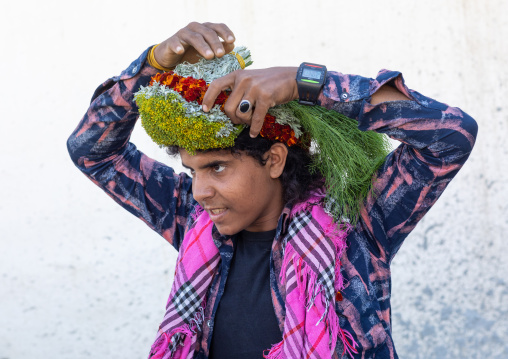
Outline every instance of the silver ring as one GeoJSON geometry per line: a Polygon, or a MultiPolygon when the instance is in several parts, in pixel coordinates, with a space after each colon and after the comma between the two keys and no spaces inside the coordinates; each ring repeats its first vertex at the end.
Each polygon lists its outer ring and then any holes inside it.
{"type": "Polygon", "coordinates": [[[251,108],[251,104],[250,101],[246,100],[242,100],[239,105],[239,110],[241,113],[245,113],[249,112],[251,108]]]}

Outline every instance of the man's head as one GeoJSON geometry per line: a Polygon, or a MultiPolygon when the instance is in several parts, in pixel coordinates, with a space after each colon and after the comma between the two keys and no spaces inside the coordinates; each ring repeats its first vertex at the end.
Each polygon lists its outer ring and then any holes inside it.
{"type": "Polygon", "coordinates": [[[191,170],[193,178],[193,195],[196,200],[209,214],[221,234],[234,234],[245,229],[252,231],[264,231],[274,229],[285,204],[294,204],[306,199],[312,191],[324,185],[321,173],[311,173],[309,165],[313,159],[309,151],[297,146],[288,147],[283,143],[271,141],[259,136],[253,140],[245,129],[235,141],[235,145],[231,148],[200,151],[193,155],[183,149],[176,147],[167,148],[171,155],[180,153],[183,165],[191,170]]]}

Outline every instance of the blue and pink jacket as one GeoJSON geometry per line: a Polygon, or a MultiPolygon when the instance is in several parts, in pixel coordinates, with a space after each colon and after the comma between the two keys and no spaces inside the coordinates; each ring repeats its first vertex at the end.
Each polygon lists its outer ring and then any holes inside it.
{"type": "MultiPolygon", "coordinates": [[[[358,120],[359,129],[383,133],[402,143],[387,156],[384,163],[375,175],[374,191],[377,195],[368,197],[363,204],[359,221],[347,238],[347,249],[341,258],[341,270],[345,285],[335,309],[340,318],[340,327],[352,334],[359,347],[355,358],[397,358],[391,332],[391,280],[390,263],[407,236],[432,206],[468,158],[474,144],[477,132],[477,123],[462,110],[436,101],[407,88],[400,73],[384,70],[374,79],[329,71],[325,86],[319,98],[320,105],[358,120]],[[388,83],[406,95],[411,101],[397,101],[371,105],[368,100],[381,86],[388,83]]],[[[133,95],[141,85],[147,85],[151,76],[159,72],[147,63],[147,50],[118,76],[109,79],[97,88],[88,111],[69,138],[67,144],[72,160],[81,171],[124,208],[142,220],[178,250],[186,232],[192,224],[196,205],[192,195],[192,179],[186,174],[177,174],[169,167],[146,156],[128,140],[138,118],[137,108],[133,100],[133,95]]],[[[196,358],[207,358],[213,331],[213,320],[224,289],[233,250],[233,240],[214,232],[220,243],[221,269],[213,279],[208,295],[196,358]]],[[[271,294],[275,312],[282,330],[285,316],[285,307],[276,280],[279,275],[282,258],[280,239],[287,233],[291,208],[286,207],[281,215],[272,249],[271,274],[271,294]]],[[[334,359],[345,356],[343,347],[338,343],[334,359]]]]}

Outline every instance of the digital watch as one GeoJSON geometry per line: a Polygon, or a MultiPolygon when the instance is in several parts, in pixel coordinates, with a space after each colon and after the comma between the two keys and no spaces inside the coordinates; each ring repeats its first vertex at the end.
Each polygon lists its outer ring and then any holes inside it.
{"type": "Polygon", "coordinates": [[[327,71],[326,66],[303,62],[300,66],[297,73],[296,79],[299,96],[299,103],[307,105],[315,105],[317,101],[320,92],[325,83],[327,71]]]}

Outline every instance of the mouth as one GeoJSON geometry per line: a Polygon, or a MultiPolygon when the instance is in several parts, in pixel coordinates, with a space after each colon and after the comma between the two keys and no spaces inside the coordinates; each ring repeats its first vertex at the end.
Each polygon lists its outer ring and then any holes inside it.
{"type": "Polygon", "coordinates": [[[226,213],[227,212],[227,208],[207,208],[206,210],[208,213],[210,217],[214,222],[218,220],[223,217],[226,213]]]}

